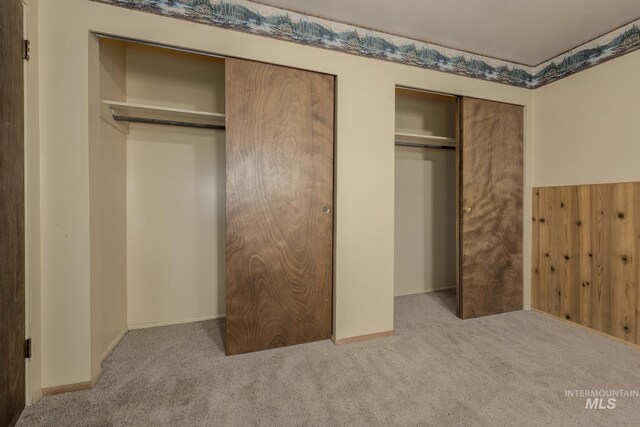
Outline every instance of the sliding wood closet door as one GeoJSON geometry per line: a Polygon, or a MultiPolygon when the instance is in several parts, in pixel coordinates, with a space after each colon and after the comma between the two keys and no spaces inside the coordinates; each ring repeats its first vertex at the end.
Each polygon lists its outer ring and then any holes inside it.
{"type": "Polygon", "coordinates": [[[228,58],[225,65],[226,85],[226,208],[227,222],[226,255],[227,310],[226,327],[226,353],[231,354],[249,352],[330,338],[332,317],[333,144],[334,114],[334,80],[332,76],[267,64],[228,58]]]}
{"type": "Polygon", "coordinates": [[[461,105],[460,210],[460,277],[458,293],[458,315],[464,319],[517,310],[522,308],[523,269],[522,264],[522,202],[523,180],[523,107],[514,105],[463,97],[461,105]]]}
{"type": "Polygon", "coordinates": [[[24,98],[22,50],[23,44],[23,3],[19,0],[1,0],[0,5],[0,193],[0,426],[11,426],[15,424],[25,405],[25,245],[24,210],[24,98]]]}

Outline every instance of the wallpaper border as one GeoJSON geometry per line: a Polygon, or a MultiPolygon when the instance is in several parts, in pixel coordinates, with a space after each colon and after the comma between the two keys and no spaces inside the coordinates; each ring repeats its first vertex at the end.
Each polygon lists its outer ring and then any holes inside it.
{"type": "Polygon", "coordinates": [[[90,0],[98,2],[224,28],[336,51],[494,82],[531,89],[548,84],[627,53],[640,49],[640,19],[630,23],[534,67],[524,65],[402,37],[289,11],[244,0],[90,0]]]}

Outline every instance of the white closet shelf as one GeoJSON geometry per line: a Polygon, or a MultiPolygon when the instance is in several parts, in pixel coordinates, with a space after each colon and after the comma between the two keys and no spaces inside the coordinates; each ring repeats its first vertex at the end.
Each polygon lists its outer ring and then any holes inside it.
{"type": "Polygon", "coordinates": [[[455,138],[451,138],[442,136],[437,136],[417,133],[399,132],[395,132],[395,141],[400,143],[419,144],[433,144],[441,146],[448,146],[455,147],[457,142],[455,138]]]}
{"type": "Polygon", "coordinates": [[[225,123],[225,115],[220,113],[191,110],[160,106],[156,106],[116,101],[104,100],[103,102],[110,110],[113,120],[120,122],[139,122],[194,127],[220,129],[224,129],[225,123]]]}

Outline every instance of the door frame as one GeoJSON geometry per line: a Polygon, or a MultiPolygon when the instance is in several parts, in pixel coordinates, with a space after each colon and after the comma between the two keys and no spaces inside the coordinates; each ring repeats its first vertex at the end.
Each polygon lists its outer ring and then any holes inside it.
{"type": "MultiPolygon", "coordinates": [[[[29,156],[32,146],[31,129],[31,122],[29,119],[29,108],[28,97],[30,93],[29,86],[29,73],[30,69],[28,60],[23,60],[24,126],[24,192],[25,256],[25,340],[31,336],[32,324],[32,282],[31,278],[32,274],[31,264],[33,258],[32,254],[34,250],[31,244],[32,210],[32,204],[30,198],[33,193],[31,186],[31,177],[32,167],[29,156]]],[[[31,375],[32,364],[30,358],[25,358],[25,400],[27,407],[40,399],[33,399],[31,387],[31,375]]],[[[23,40],[29,40],[29,0],[22,0],[23,8],[23,40]]]]}
{"type": "Polygon", "coordinates": [[[41,369],[36,369],[37,365],[41,363],[42,349],[41,331],[34,319],[38,319],[41,313],[40,309],[34,311],[34,304],[38,309],[41,305],[40,300],[36,301],[34,294],[40,295],[40,227],[39,223],[40,215],[39,209],[40,187],[40,169],[38,160],[40,155],[39,138],[39,122],[31,117],[38,117],[37,110],[38,102],[31,102],[30,97],[39,95],[34,88],[34,81],[39,76],[34,64],[38,62],[33,52],[35,46],[37,50],[37,40],[32,37],[34,35],[30,25],[33,19],[33,0],[21,0],[23,7],[23,39],[31,41],[31,60],[23,60],[24,94],[24,189],[25,203],[24,207],[25,239],[25,340],[31,338],[32,342],[32,358],[25,358],[25,392],[26,406],[34,405],[43,397],[41,382],[41,369]]]}
{"type": "Polygon", "coordinates": [[[461,297],[461,275],[462,257],[460,256],[461,250],[461,242],[460,223],[461,219],[460,211],[461,179],[461,169],[462,165],[461,158],[461,142],[462,138],[461,123],[461,104],[462,95],[427,89],[403,85],[396,83],[394,89],[404,89],[412,91],[434,94],[456,98],[456,113],[455,117],[456,133],[455,160],[455,180],[454,184],[456,193],[455,196],[455,223],[456,267],[456,316],[460,317],[461,297]]]}

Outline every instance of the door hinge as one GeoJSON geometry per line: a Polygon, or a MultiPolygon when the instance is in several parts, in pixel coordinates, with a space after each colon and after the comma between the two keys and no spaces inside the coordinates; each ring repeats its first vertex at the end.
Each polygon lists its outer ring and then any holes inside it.
{"type": "Polygon", "coordinates": [[[31,358],[32,356],[32,342],[31,338],[29,338],[25,340],[25,350],[24,352],[25,358],[31,358]]]}
{"type": "Polygon", "coordinates": [[[28,40],[24,40],[23,51],[23,59],[28,60],[30,60],[30,41],[28,40]]]}

